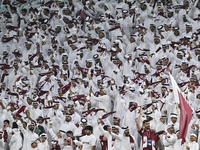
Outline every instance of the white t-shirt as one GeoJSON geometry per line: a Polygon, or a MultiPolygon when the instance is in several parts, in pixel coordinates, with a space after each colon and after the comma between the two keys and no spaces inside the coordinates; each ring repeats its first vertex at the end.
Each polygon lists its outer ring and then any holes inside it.
{"type": "Polygon", "coordinates": [[[92,134],[88,136],[88,135],[83,136],[81,143],[82,147],[83,145],[82,150],[91,150],[92,146],[95,146],[96,144],[96,137],[92,134]]]}

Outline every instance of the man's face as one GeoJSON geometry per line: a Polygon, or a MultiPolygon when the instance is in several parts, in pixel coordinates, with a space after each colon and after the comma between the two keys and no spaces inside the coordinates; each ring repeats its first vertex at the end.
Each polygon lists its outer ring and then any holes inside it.
{"type": "Polygon", "coordinates": [[[165,58],[162,63],[163,66],[166,66],[168,63],[169,59],[167,58],[165,58]]]}
{"type": "Polygon", "coordinates": [[[92,66],[92,62],[86,62],[86,67],[89,68],[92,66]]]}
{"type": "Polygon", "coordinates": [[[198,57],[198,61],[200,61],[200,54],[198,57]]]}
{"type": "Polygon", "coordinates": [[[174,123],[178,122],[177,121],[177,118],[175,117],[171,117],[171,121],[174,123]]]}
{"type": "Polygon", "coordinates": [[[9,126],[8,122],[4,122],[4,126],[7,127],[9,126]]]}
{"type": "Polygon", "coordinates": [[[55,28],[55,32],[58,33],[62,32],[61,31],[61,27],[59,26],[55,28]]]}
{"type": "Polygon", "coordinates": [[[74,107],[73,107],[69,109],[70,114],[74,114],[75,110],[74,111],[74,107]]]}
{"type": "Polygon", "coordinates": [[[182,59],[184,57],[182,55],[178,54],[177,53],[177,58],[182,59]]]}
{"type": "Polygon", "coordinates": [[[91,107],[91,103],[88,103],[87,108],[88,106],[88,111],[91,107]]]}
{"type": "Polygon", "coordinates": [[[17,71],[19,67],[18,64],[15,63],[13,66],[17,71]]]}
{"type": "Polygon", "coordinates": [[[165,31],[169,31],[170,29],[168,25],[165,25],[164,27],[165,31]]]}
{"type": "Polygon", "coordinates": [[[43,31],[45,31],[47,27],[45,27],[47,26],[43,24],[41,28],[42,28],[43,31]]]}
{"type": "Polygon", "coordinates": [[[41,137],[40,140],[43,144],[45,142],[47,138],[41,137]]]}
{"type": "Polygon", "coordinates": [[[181,66],[181,70],[182,68],[183,70],[187,68],[188,66],[188,64],[182,64],[181,66]]]}
{"type": "Polygon", "coordinates": [[[5,89],[6,87],[5,83],[4,85],[3,83],[1,86],[2,89],[5,89]]]}
{"type": "Polygon", "coordinates": [[[62,138],[60,131],[59,133],[58,131],[57,136],[58,138],[62,138]]]}
{"type": "Polygon", "coordinates": [[[192,135],[190,137],[190,141],[193,141],[191,142],[196,141],[196,137],[192,135]]]}
{"type": "Polygon", "coordinates": [[[64,108],[64,114],[67,114],[69,112],[68,109],[69,108],[64,108]]]}
{"type": "Polygon", "coordinates": [[[191,27],[186,27],[186,33],[189,33],[191,31],[191,27]]]}
{"type": "Polygon", "coordinates": [[[86,0],[82,0],[82,4],[85,5],[86,5],[86,0]]]}
{"type": "Polygon", "coordinates": [[[70,144],[71,143],[67,140],[64,140],[64,144],[65,146],[70,144]]]}
{"type": "Polygon", "coordinates": [[[157,71],[162,69],[162,67],[163,66],[159,65],[155,68],[157,68],[157,71]]]}
{"type": "Polygon", "coordinates": [[[63,86],[61,81],[58,81],[59,88],[60,87],[62,87],[63,86]]]}
{"type": "Polygon", "coordinates": [[[71,120],[71,116],[67,115],[65,121],[70,122],[71,120]]]}
{"type": "Polygon", "coordinates": [[[68,65],[67,64],[63,64],[63,69],[66,70],[68,69],[68,65]]]}
{"type": "Polygon", "coordinates": [[[31,47],[31,44],[28,44],[28,42],[25,46],[28,51],[31,47]]]}
{"type": "Polygon", "coordinates": [[[104,37],[104,33],[103,32],[99,32],[98,34],[99,38],[103,38],[104,37]]]}
{"type": "Polygon", "coordinates": [[[183,6],[189,6],[189,2],[186,0],[183,1],[183,6]]]}
{"type": "Polygon", "coordinates": [[[32,124],[28,126],[29,130],[32,131],[34,130],[34,124],[33,126],[32,124]]]}
{"type": "Polygon", "coordinates": [[[152,25],[151,24],[150,29],[152,32],[156,29],[154,25],[152,25]]]}
{"type": "Polygon", "coordinates": [[[111,54],[111,56],[116,56],[117,54],[117,52],[116,51],[112,51],[111,54]]]}
{"type": "Polygon", "coordinates": [[[149,71],[147,67],[144,67],[144,70],[146,74],[150,72],[149,71]]]}
{"type": "Polygon", "coordinates": [[[200,55],[200,50],[198,49],[196,50],[195,51],[195,52],[196,57],[199,53],[200,55]]]}
{"type": "Polygon", "coordinates": [[[86,135],[91,135],[92,132],[91,131],[87,129],[88,130],[85,130],[86,135]]]}
{"type": "Polygon", "coordinates": [[[93,45],[91,44],[87,44],[87,46],[91,51],[93,47],[93,45]]]}
{"type": "Polygon", "coordinates": [[[56,110],[59,108],[59,104],[55,104],[54,107],[55,111],[56,110]]]}
{"type": "Polygon", "coordinates": [[[180,34],[181,33],[177,30],[175,30],[174,33],[175,36],[179,36],[180,34]]]}
{"type": "Polygon", "coordinates": [[[58,6],[61,8],[65,7],[64,6],[64,2],[59,2],[58,6]]]}
{"type": "Polygon", "coordinates": [[[131,9],[129,10],[130,14],[134,14],[135,13],[135,9],[131,9]]]}
{"type": "Polygon", "coordinates": [[[84,82],[84,86],[85,88],[88,87],[89,82],[88,84],[88,82],[84,82]]]}
{"type": "Polygon", "coordinates": [[[27,125],[24,121],[22,124],[23,124],[23,128],[26,129],[27,125]]]}
{"type": "Polygon", "coordinates": [[[31,144],[32,148],[36,148],[37,146],[37,142],[35,142],[31,144]]]}
{"type": "Polygon", "coordinates": [[[81,127],[84,129],[87,125],[87,123],[81,123],[81,127]]]}
{"type": "Polygon", "coordinates": [[[199,10],[200,8],[200,2],[198,2],[197,7],[199,10]]]}
{"type": "Polygon", "coordinates": [[[187,22],[187,19],[185,15],[183,17],[183,22],[187,22]]]}
{"type": "Polygon", "coordinates": [[[64,53],[64,49],[63,48],[59,48],[59,54],[62,55],[60,54],[64,53]]]}
{"type": "Polygon", "coordinates": [[[33,106],[36,110],[38,107],[38,103],[33,103],[33,106]]]}
{"type": "Polygon", "coordinates": [[[68,0],[69,5],[73,5],[73,0],[68,0]]]}
{"type": "Polygon", "coordinates": [[[147,5],[145,4],[141,4],[140,7],[142,11],[145,11],[147,9],[147,5]]]}
{"type": "Polygon", "coordinates": [[[135,42],[135,41],[134,37],[130,37],[130,41],[131,43],[135,42]]]}
{"type": "Polygon", "coordinates": [[[119,123],[118,119],[113,119],[113,125],[119,125],[119,123]]]}
{"type": "Polygon", "coordinates": [[[158,38],[154,38],[154,42],[156,45],[160,43],[160,39],[158,38]]]}
{"type": "Polygon", "coordinates": [[[150,123],[149,122],[145,122],[143,125],[145,129],[149,130],[150,128],[150,123]]]}
{"type": "Polygon", "coordinates": [[[166,118],[160,118],[160,121],[164,124],[166,122],[166,118]]]}
{"type": "Polygon", "coordinates": [[[103,90],[103,88],[100,89],[100,94],[103,95],[105,94],[103,90]]]}
{"type": "Polygon", "coordinates": [[[198,114],[195,115],[199,118],[200,118],[200,115],[198,114]]]}
{"type": "Polygon", "coordinates": [[[107,130],[110,134],[112,130],[111,127],[108,127],[107,130]]]}
{"type": "Polygon", "coordinates": [[[162,95],[164,96],[167,90],[166,88],[162,88],[161,91],[162,95]]]}
{"type": "Polygon", "coordinates": [[[128,15],[129,14],[122,14],[122,17],[125,19],[128,15]]]}
{"type": "Polygon", "coordinates": [[[22,16],[25,16],[27,12],[24,10],[21,12],[22,16]]]}
{"type": "Polygon", "coordinates": [[[70,82],[72,83],[73,87],[76,87],[76,82],[74,81],[70,82]]]}
{"type": "Polygon", "coordinates": [[[112,129],[112,132],[116,134],[118,134],[119,130],[117,128],[113,128],[115,129],[112,129]]]}
{"type": "Polygon", "coordinates": [[[129,129],[126,129],[124,132],[124,133],[127,137],[129,134],[129,129]]]}
{"type": "Polygon", "coordinates": [[[175,132],[174,127],[175,126],[172,126],[169,128],[171,133],[174,133],[175,132]]]}
{"type": "Polygon", "coordinates": [[[168,12],[167,15],[169,18],[173,17],[173,12],[168,12]]]}

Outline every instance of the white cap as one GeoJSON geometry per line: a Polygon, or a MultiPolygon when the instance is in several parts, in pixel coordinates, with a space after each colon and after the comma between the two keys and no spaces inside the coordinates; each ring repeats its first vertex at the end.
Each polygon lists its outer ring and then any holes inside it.
{"type": "Polygon", "coordinates": [[[197,135],[193,133],[191,134],[189,135],[191,136],[195,136],[193,137],[197,138],[197,135]]]}
{"type": "Polygon", "coordinates": [[[174,117],[177,118],[178,117],[176,113],[172,113],[171,112],[170,117],[174,117]]]}

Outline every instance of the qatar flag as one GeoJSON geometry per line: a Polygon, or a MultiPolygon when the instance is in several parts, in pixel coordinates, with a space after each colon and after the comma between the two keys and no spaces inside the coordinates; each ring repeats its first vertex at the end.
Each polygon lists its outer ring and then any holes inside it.
{"type": "Polygon", "coordinates": [[[174,94],[175,102],[178,104],[180,104],[180,119],[179,134],[179,138],[183,139],[182,140],[181,144],[183,144],[185,141],[186,133],[187,135],[188,126],[191,120],[192,116],[192,110],[190,106],[187,102],[183,96],[183,95],[176,82],[171,74],[170,73],[170,78],[172,85],[174,94]]]}

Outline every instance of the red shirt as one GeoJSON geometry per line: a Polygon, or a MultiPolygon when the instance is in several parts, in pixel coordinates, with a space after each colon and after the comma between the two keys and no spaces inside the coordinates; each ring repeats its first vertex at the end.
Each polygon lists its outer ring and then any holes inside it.
{"type": "Polygon", "coordinates": [[[159,139],[159,136],[155,135],[156,131],[152,129],[151,129],[148,131],[143,128],[142,127],[140,131],[138,131],[139,133],[142,137],[142,144],[143,150],[157,150],[158,146],[157,143],[159,139]]]}

